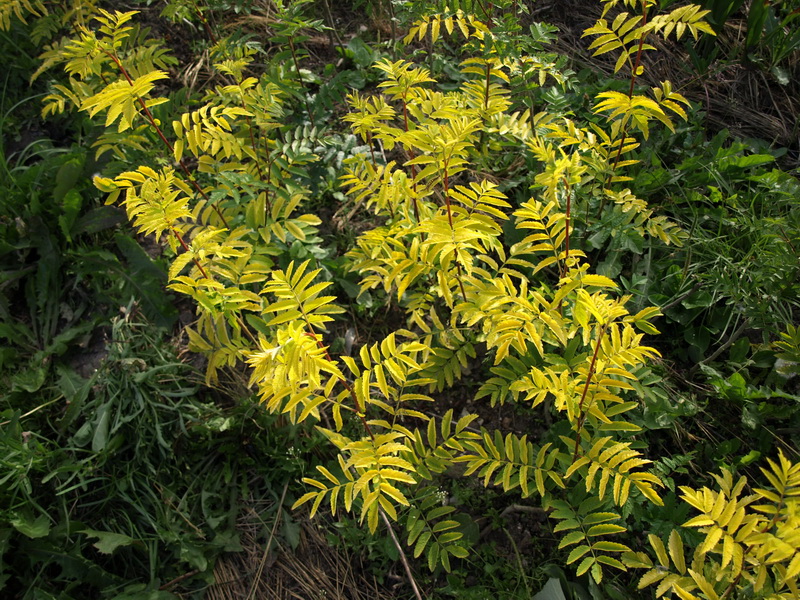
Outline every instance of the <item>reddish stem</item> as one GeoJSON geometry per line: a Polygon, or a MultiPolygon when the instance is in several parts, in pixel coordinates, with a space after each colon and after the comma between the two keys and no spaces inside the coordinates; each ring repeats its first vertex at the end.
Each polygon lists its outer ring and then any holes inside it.
{"type": "MultiPolygon", "coordinates": [[[[454,231],[451,206],[449,195],[449,186],[448,161],[444,160],[444,177],[443,181],[444,191],[448,220],[451,231],[454,231]]],[[[463,299],[466,303],[466,294],[462,279],[463,279],[463,275],[461,266],[457,256],[455,256],[454,261],[457,271],[457,279],[463,299]]]]}
{"type": "Polygon", "coordinates": [[[203,25],[210,42],[215,45],[217,44],[217,40],[207,20],[202,12],[199,7],[195,4],[195,11],[201,21],[203,25]]]}
{"type": "MultiPolygon", "coordinates": [[[[417,199],[416,169],[414,164],[411,164],[412,185],[415,195],[413,199],[413,207],[416,220],[420,223],[420,217],[417,199]]],[[[407,133],[409,129],[408,122],[408,115],[405,91],[402,96],[404,127],[405,132],[407,133]]],[[[413,148],[409,147],[409,159],[414,161],[415,155],[413,148]]]]}
{"type": "Polygon", "coordinates": [[[187,579],[196,575],[201,572],[198,570],[193,570],[183,574],[162,585],[158,590],[166,590],[187,579]]]}
{"type": "MultiPolygon", "coordinates": [[[[303,85],[300,69],[293,38],[289,37],[288,41],[292,58],[295,68],[298,81],[301,86],[303,85]]],[[[311,123],[312,127],[316,127],[313,115],[305,95],[303,95],[303,99],[307,114],[311,123]]]]}
{"type": "MultiPolygon", "coordinates": [[[[258,152],[253,130],[252,122],[251,118],[247,115],[246,120],[248,127],[251,144],[254,154],[254,160],[259,174],[259,178],[262,182],[264,178],[260,163],[258,159],[258,152]]],[[[246,104],[243,99],[242,104],[244,109],[247,110],[246,104]]]]}
{"type": "MultiPolygon", "coordinates": [[[[340,380],[350,395],[356,410],[357,414],[370,438],[374,440],[374,435],[365,417],[365,411],[358,399],[352,386],[344,379],[340,380]]],[[[327,349],[319,338],[313,333],[313,329],[307,318],[304,317],[308,330],[305,334],[315,340],[318,346],[325,353],[326,359],[333,364],[333,360],[327,349]]]]}
{"type": "MultiPolygon", "coordinates": [[[[777,505],[778,507],[769,523],[765,527],[761,529],[760,533],[765,534],[773,528],[777,522],[780,514],[780,510],[783,506],[786,491],[782,490],[777,505]]],[[[726,600],[734,590],[740,581],[744,571],[740,571],[734,580],[728,586],[720,597],[720,600],[726,600]]],[[[743,556],[747,555],[753,548],[754,544],[750,544],[743,550],[743,556]]]]}
{"type": "Polygon", "coordinates": [[[571,191],[569,181],[565,179],[567,197],[566,204],[566,225],[565,248],[564,276],[566,274],[569,268],[568,266],[570,250],[570,236],[571,214],[571,191]]]}
{"type": "Polygon", "coordinates": [[[368,130],[367,135],[367,139],[369,146],[371,156],[371,160],[373,167],[376,167],[376,162],[373,145],[373,139],[372,132],[368,130]]]}
{"type": "MultiPolygon", "coordinates": [[[[564,179],[567,197],[566,206],[566,223],[565,246],[565,257],[563,265],[559,263],[559,270],[560,278],[566,277],[569,269],[568,265],[570,253],[570,238],[571,216],[571,190],[569,182],[565,177],[564,179]]],[[[562,301],[559,301],[556,310],[562,315],[562,301]]]]}
{"type": "Polygon", "coordinates": [[[584,409],[584,405],[587,395],[588,389],[595,371],[597,358],[602,341],[608,324],[603,324],[600,331],[591,361],[586,381],[584,386],[579,404],[579,417],[577,423],[577,428],[573,458],[573,463],[577,460],[578,456],[581,433],[586,416],[584,409]]]}
{"type": "MultiPolygon", "coordinates": [[[[627,135],[628,127],[627,122],[623,129],[618,148],[614,161],[612,169],[607,178],[603,187],[607,188],[610,184],[621,158],[621,154],[627,135]]],[[[637,54],[634,63],[628,94],[628,99],[632,98],[635,82],[637,78],[637,74],[641,61],[641,57],[643,52],[644,34],[639,40],[639,44],[637,54]]],[[[645,1],[643,8],[641,27],[647,26],[647,5],[645,1]]],[[[598,210],[597,217],[599,220],[606,203],[606,198],[604,193],[603,199],[598,210]]],[[[588,224],[588,205],[587,207],[587,226],[588,224]]]]}
{"type": "Polygon", "coordinates": [[[490,87],[490,79],[491,67],[487,57],[485,84],[484,109],[488,111],[488,107],[490,87]]]}
{"type": "MultiPolygon", "coordinates": [[[[254,335],[250,332],[245,323],[239,314],[237,314],[236,318],[240,326],[240,330],[245,333],[252,343],[256,342],[254,335]]],[[[176,238],[185,252],[189,252],[189,249],[182,237],[175,228],[171,228],[171,232],[176,238]]],[[[207,273],[200,263],[195,257],[191,259],[200,271],[204,278],[210,279],[207,273]]]]}
{"type": "Polygon", "coordinates": [[[443,181],[444,193],[448,219],[451,230],[453,229],[453,224],[451,207],[451,203],[449,197],[449,181],[448,166],[448,162],[446,159],[443,164],[444,164],[444,177],[443,181]]]}
{"type": "Polygon", "coordinates": [[[267,184],[265,208],[265,224],[266,222],[266,217],[270,217],[271,209],[270,190],[272,171],[272,157],[269,150],[268,139],[264,136],[264,141],[265,153],[267,157],[267,184]]]}
{"type": "Polygon", "coordinates": [[[493,18],[491,13],[493,12],[493,7],[491,2],[487,3],[488,5],[488,9],[481,0],[477,0],[478,5],[484,13],[491,29],[493,18]]]}
{"type": "MultiPolygon", "coordinates": [[[[175,228],[171,228],[171,232],[176,238],[185,252],[191,252],[188,246],[185,242],[180,234],[175,228]]],[[[197,267],[200,271],[204,278],[210,279],[207,273],[203,267],[197,259],[193,257],[192,260],[197,267]]]]}
{"type": "MultiPolygon", "coordinates": [[[[641,58],[643,53],[644,35],[639,38],[639,43],[631,77],[628,95],[629,100],[633,96],[634,88],[637,77],[638,70],[641,63],[641,58]]],[[[622,133],[622,136],[618,150],[615,159],[612,173],[615,171],[620,160],[622,148],[627,134],[627,124],[622,133]]],[[[645,1],[643,5],[643,10],[641,27],[645,27],[648,19],[647,14],[647,5],[645,1]]]]}
{"type": "MultiPolygon", "coordinates": [[[[202,196],[211,207],[216,211],[226,229],[230,228],[224,216],[220,210],[210,199],[191,174],[181,158],[178,163],[193,186],[202,196]]],[[[169,150],[174,157],[174,147],[167,139],[160,128],[156,123],[143,98],[137,96],[138,101],[151,126],[156,132],[159,137],[169,150]]],[[[113,60],[128,83],[133,87],[134,84],[127,71],[116,56],[106,51],[103,52],[113,60]]]]}

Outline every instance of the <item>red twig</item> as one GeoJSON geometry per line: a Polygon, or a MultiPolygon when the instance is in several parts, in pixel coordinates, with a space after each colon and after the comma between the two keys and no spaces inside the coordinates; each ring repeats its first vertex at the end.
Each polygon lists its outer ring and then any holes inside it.
{"type": "MultiPolygon", "coordinates": [[[[171,231],[185,252],[191,252],[188,246],[185,242],[180,234],[175,228],[171,228],[171,231]]],[[[197,267],[200,271],[204,278],[210,279],[207,273],[203,267],[197,259],[193,257],[192,260],[197,267]]]]}
{"type": "MultiPolygon", "coordinates": [[[[417,199],[417,191],[416,172],[415,165],[411,164],[412,185],[415,195],[413,199],[413,207],[416,220],[420,223],[420,217],[417,199]]],[[[407,133],[409,129],[408,120],[408,115],[405,91],[402,96],[404,127],[405,132],[407,133]]],[[[409,156],[410,160],[414,160],[415,156],[413,149],[409,145],[409,156]]]]}
{"type": "MultiPolygon", "coordinates": [[[[628,95],[628,99],[632,98],[635,84],[638,74],[638,70],[640,66],[643,49],[644,39],[645,35],[643,34],[640,38],[637,52],[632,72],[628,95]]],[[[622,135],[617,153],[614,163],[612,174],[616,169],[621,157],[622,148],[627,134],[627,126],[622,130],[622,135]]],[[[641,26],[643,29],[647,23],[647,4],[643,3],[643,10],[641,26]]]]}
{"type": "Polygon", "coordinates": [[[608,324],[602,324],[600,331],[591,361],[586,381],[584,386],[579,404],[579,415],[577,423],[577,428],[573,458],[573,463],[577,460],[578,456],[581,434],[586,415],[584,409],[584,405],[590,384],[595,371],[597,358],[599,350],[608,324]]]}
{"type": "MultiPolygon", "coordinates": [[[[344,379],[340,380],[348,392],[352,400],[359,418],[367,434],[374,440],[374,435],[366,419],[365,410],[358,399],[354,389],[350,383],[344,379]]],[[[327,349],[319,338],[315,334],[311,325],[306,316],[304,314],[304,318],[308,329],[305,334],[315,340],[318,346],[325,354],[327,360],[332,363],[334,362],[327,349]]]]}
{"type": "MultiPolygon", "coordinates": [[[[454,231],[451,204],[449,196],[449,186],[448,161],[444,160],[444,177],[443,181],[445,201],[446,205],[448,220],[451,231],[454,231]]],[[[466,294],[462,279],[463,277],[461,265],[456,254],[454,261],[457,271],[457,279],[463,299],[466,303],[466,294]]]]}
{"type": "MultiPolygon", "coordinates": [[[[193,186],[202,196],[211,207],[216,211],[225,227],[230,228],[224,216],[218,207],[213,203],[205,192],[199,185],[196,180],[191,174],[181,158],[178,163],[193,186]]],[[[156,123],[143,98],[136,97],[143,111],[151,126],[168,149],[174,156],[174,147],[167,139],[160,128],[156,123]]],[[[128,83],[133,87],[134,84],[127,71],[116,56],[109,52],[103,51],[117,66],[128,83]]]]}

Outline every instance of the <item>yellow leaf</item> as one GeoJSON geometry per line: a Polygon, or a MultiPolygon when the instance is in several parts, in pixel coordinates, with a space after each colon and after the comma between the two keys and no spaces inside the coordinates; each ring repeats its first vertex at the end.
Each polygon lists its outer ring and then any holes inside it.
{"type": "Polygon", "coordinates": [[[718,527],[713,527],[706,537],[703,543],[698,547],[698,551],[702,553],[706,553],[712,550],[717,544],[720,540],[723,534],[723,530],[718,527]]]}
{"type": "Polygon", "coordinates": [[[670,562],[666,550],[662,541],[659,537],[653,534],[649,534],[648,539],[651,545],[656,553],[660,565],[665,568],[669,568],[670,562]]]}
{"type": "Polygon", "coordinates": [[[719,600],[719,596],[714,589],[713,585],[701,574],[689,568],[689,574],[709,600],[719,600]]]}
{"type": "Polygon", "coordinates": [[[669,553],[675,566],[678,571],[682,575],[686,573],[686,568],[683,544],[679,534],[674,528],[670,534],[668,542],[669,548],[669,553]]]}

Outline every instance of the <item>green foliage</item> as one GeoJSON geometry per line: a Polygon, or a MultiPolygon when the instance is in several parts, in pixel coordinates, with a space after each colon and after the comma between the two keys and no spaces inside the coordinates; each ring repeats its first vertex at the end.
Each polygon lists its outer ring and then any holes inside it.
{"type": "Polygon", "coordinates": [[[624,532],[626,528],[612,522],[620,520],[620,516],[614,512],[598,511],[603,505],[599,499],[589,497],[574,508],[568,501],[554,500],[549,507],[553,509],[550,517],[561,521],[553,528],[555,532],[569,531],[561,540],[558,548],[564,548],[577,544],[570,552],[567,558],[567,565],[580,560],[576,572],[579,576],[589,572],[597,583],[602,579],[603,565],[625,571],[625,566],[614,556],[631,550],[626,545],[602,539],[606,536],[624,532]]]}
{"type": "MultiPolygon", "coordinates": [[[[796,178],[774,167],[774,158],[755,142],[729,142],[725,131],[707,142],[689,131],[682,136],[694,154],[659,152],[658,167],[637,173],[633,186],[643,188],[649,196],[663,196],[672,214],[681,215],[692,236],[676,254],[662,255],[652,250],[635,269],[631,283],[638,278],[640,284],[627,289],[641,293],[640,303],[647,300],[665,307],[664,334],[686,348],[684,365],[704,363],[693,369],[707,376],[716,396],[726,398],[724,421],[730,418],[743,424],[749,440],[743,445],[762,453],[770,453],[774,438],[766,432],[778,418],[793,424],[797,418],[794,387],[784,385],[786,375],[791,375],[791,363],[776,360],[776,349],[771,344],[793,324],[797,295],[797,256],[798,226],[793,198],[798,188],[796,178]]],[[[742,443],[728,436],[734,447],[742,443]]]]}
{"type": "Polygon", "coordinates": [[[713,45],[707,44],[701,48],[701,56],[709,62],[720,55],[725,55],[726,61],[744,60],[765,70],[782,86],[789,86],[793,79],[793,65],[790,58],[800,46],[800,37],[795,24],[799,14],[795,4],[791,2],[778,3],[774,4],[760,0],[743,7],[743,2],[738,0],[706,0],[703,5],[710,10],[709,21],[717,32],[722,32],[726,23],[741,13],[745,34],[730,49],[719,43],[713,45]]]}
{"type": "Polygon", "coordinates": [[[451,569],[450,562],[450,556],[463,559],[467,557],[469,553],[463,544],[463,533],[458,529],[462,526],[459,522],[447,517],[451,517],[455,511],[454,507],[440,504],[438,494],[434,493],[426,495],[411,508],[406,519],[405,526],[408,532],[407,544],[414,547],[413,556],[417,557],[425,552],[428,566],[432,571],[439,563],[449,573],[451,569]]]}
{"type": "MultiPolygon", "coordinates": [[[[175,350],[163,338],[163,330],[155,329],[131,308],[111,323],[106,357],[88,380],[62,366],[37,394],[7,394],[0,399],[2,478],[0,525],[0,581],[6,594],[25,599],[55,594],[65,598],[177,597],[160,586],[190,571],[209,572],[219,554],[241,549],[235,525],[242,500],[250,494],[269,494],[268,488],[282,485],[285,472],[297,472],[286,444],[297,444],[300,453],[304,436],[295,428],[276,428],[276,437],[255,435],[266,425],[263,413],[245,404],[231,411],[220,408],[211,398],[201,398],[198,374],[175,358],[175,350]],[[252,469],[263,456],[270,456],[276,470],[269,474],[264,489],[252,477],[252,469]],[[247,439],[252,440],[253,458],[240,450],[247,439]]],[[[186,589],[198,589],[204,581],[186,581],[186,589]]],[[[260,518],[272,519],[267,509],[260,518]]]]}
{"type": "Polygon", "coordinates": [[[163,269],[141,250],[129,236],[119,231],[112,237],[108,232],[125,218],[115,208],[97,206],[95,192],[88,182],[87,172],[93,167],[84,150],[48,148],[49,141],[43,139],[35,149],[1,165],[8,175],[0,189],[4,218],[0,225],[0,249],[4,262],[0,275],[0,376],[9,390],[35,392],[43,385],[54,367],[77,345],[86,346],[99,320],[97,304],[126,303],[133,297],[140,298],[147,314],[164,326],[172,323],[175,311],[162,286],[166,275],[163,269]],[[149,279],[138,279],[130,273],[148,273],[149,279]],[[95,296],[91,302],[85,298],[90,294],[95,296]]]}

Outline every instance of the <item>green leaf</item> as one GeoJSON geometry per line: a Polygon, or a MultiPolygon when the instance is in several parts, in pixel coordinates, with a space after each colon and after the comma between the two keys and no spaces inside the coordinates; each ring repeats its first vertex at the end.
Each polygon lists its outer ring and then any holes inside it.
{"type": "Polygon", "coordinates": [[[587,545],[582,545],[573,549],[570,553],[567,559],[567,564],[571,564],[583,556],[592,549],[587,545]]]}
{"type": "Polygon", "coordinates": [[[178,597],[168,591],[151,588],[145,584],[135,584],[126,586],[123,592],[112,597],[111,600],[177,600],[178,597]]]}
{"type": "Polygon", "coordinates": [[[23,391],[32,393],[38,391],[44,383],[47,375],[47,370],[43,367],[37,366],[23,371],[14,375],[11,380],[11,385],[12,391],[23,391]]]}
{"type": "Polygon", "coordinates": [[[599,541],[592,544],[592,549],[597,551],[612,552],[630,552],[631,550],[628,546],[619,543],[607,541],[599,541]]]}
{"type": "Polygon", "coordinates": [[[572,544],[574,544],[586,538],[582,531],[573,531],[564,537],[559,544],[559,549],[561,549],[572,544]]]}
{"type": "Polygon", "coordinates": [[[19,532],[29,538],[34,539],[45,537],[50,533],[50,521],[46,515],[41,515],[35,518],[27,511],[15,513],[16,516],[10,520],[10,524],[19,532]]]}
{"type": "Polygon", "coordinates": [[[56,183],[53,193],[53,198],[55,202],[61,204],[67,193],[71,191],[76,191],[73,188],[78,182],[83,170],[83,166],[82,161],[78,158],[72,158],[64,163],[59,169],[55,177],[56,183]]]}
{"type": "Polygon", "coordinates": [[[99,539],[92,545],[99,551],[104,554],[112,554],[117,548],[131,545],[136,541],[135,539],[123,534],[86,529],[79,532],[85,534],[89,537],[99,539]]]}
{"type": "Polygon", "coordinates": [[[533,596],[531,600],[567,600],[562,587],[560,580],[556,578],[551,578],[546,583],[544,587],[535,595],[533,596]]]}
{"type": "Polygon", "coordinates": [[[128,235],[119,232],[114,238],[115,244],[125,258],[126,268],[117,270],[123,282],[123,293],[129,296],[134,295],[139,303],[146,317],[162,327],[171,327],[177,318],[177,310],[164,290],[164,284],[167,279],[167,273],[156,263],[150,257],[135,240],[128,235]]]}
{"type": "Polygon", "coordinates": [[[110,413],[110,403],[105,403],[97,411],[97,418],[94,427],[94,434],[92,440],[92,451],[98,453],[103,451],[106,447],[108,440],[110,413]]]}
{"type": "Polygon", "coordinates": [[[682,301],[681,304],[685,309],[704,308],[710,307],[714,301],[712,295],[706,291],[699,291],[692,294],[682,301]]]}
{"type": "Polygon", "coordinates": [[[126,218],[125,212],[118,207],[114,206],[100,206],[89,211],[76,220],[72,228],[73,235],[78,235],[86,233],[92,234],[111,228],[120,223],[124,222],[126,218]]]}
{"type": "Polygon", "coordinates": [[[208,567],[208,560],[205,556],[202,549],[204,547],[199,544],[193,544],[184,539],[180,547],[180,558],[194,568],[202,572],[208,567]]]}
{"type": "Polygon", "coordinates": [[[592,526],[587,532],[587,536],[592,537],[611,534],[618,533],[626,531],[624,527],[618,525],[606,523],[592,526]]]}
{"type": "Polygon", "coordinates": [[[71,234],[76,219],[83,205],[83,199],[80,193],[74,189],[70,189],[64,195],[61,202],[62,206],[63,214],[59,215],[58,221],[62,234],[69,241],[73,240],[71,234]]]}
{"type": "Polygon", "coordinates": [[[587,570],[595,564],[595,558],[590,556],[585,558],[580,564],[576,570],[576,574],[579,576],[583,575],[587,570]]]}

